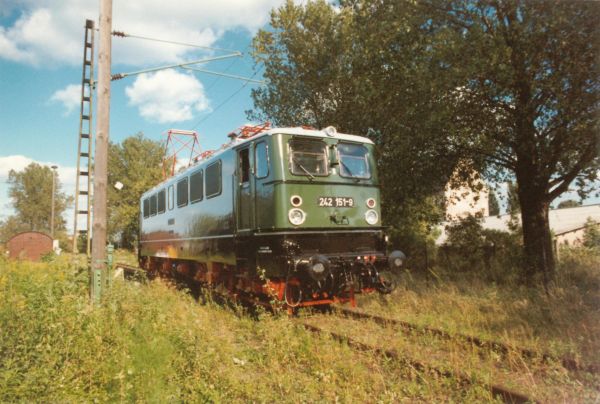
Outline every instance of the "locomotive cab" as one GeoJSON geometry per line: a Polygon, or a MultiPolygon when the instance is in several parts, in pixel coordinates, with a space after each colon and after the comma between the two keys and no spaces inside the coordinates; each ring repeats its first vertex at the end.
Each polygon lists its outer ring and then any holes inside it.
{"type": "Polygon", "coordinates": [[[288,305],[316,302],[328,302],[334,298],[339,299],[360,291],[378,290],[383,293],[391,292],[393,285],[389,278],[384,279],[382,274],[401,267],[402,259],[389,260],[386,254],[385,237],[380,217],[380,198],[373,144],[368,138],[334,133],[293,128],[276,130],[268,137],[257,139],[237,148],[237,224],[239,249],[238,256],[251,267],[261,269],[274,285],[288,305]]]}

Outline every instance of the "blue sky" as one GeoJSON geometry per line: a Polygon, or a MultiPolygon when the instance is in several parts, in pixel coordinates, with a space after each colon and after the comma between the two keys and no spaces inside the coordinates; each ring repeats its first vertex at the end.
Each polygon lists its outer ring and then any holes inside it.
{"type": "MultiPolygon", "coordinates": [[[[72,195],[74,191],[84,20],[98,18],[98,0],[0,0],[0,220],[13,213],[7,195],[7,176],[10,169],[21,170],[32,161],[47,165],[56,164],[64,191],[72,195]]],[[[164,133],[170,128],[198,130],[203,149],[213,149],[225,142],[227,133],[247,122],[244,111],[251,108],[250,90],[258,85],[178,69],[128,78],[112,83],[110,137],[115,143],[140,131],[153,140],[165,139],[164,133]],[[237,92],[227,103],[221,103],[237,92]]],[[[131,0],[113,2],[113,29],[136,35],[244,51],[244,57],[208,63],[201,68],[261,79],[261,73],[247,53],[252,38],[256,31],[267,24],[270,10],[282,4],[284,0],[226,0],[210,2],[191,0],[178,0],[173,7],[161,0],[131,0]]],[[[129,38],[113,38],[113,73],[121,73],[218,55],[222,53],[129,38]]],[[[65,216],[70,227],[73,218],[70,210],[65,216]]]]}
{"type": "MultiPolygon", "coordinates": [[[[9,169],[23,169],[31,160],[44,164],[57,164],[64,191],[74,193],[83,38],[85,19],[98,19],[98,1],[72,0],[0,0],[0,220],[11,214],[6,182],[9,169]]],[[[177,69],[127,78],[112,83],[110,139],[117,142],[140,131],[153,140],[165,139],[164,133],[171,128],[197,130],[203,149],[215,148],[225,142],[227,133],[247,122],[244,111],[252,108],[250,92],[257,84],[177,69]],[[237,91],[235,96],[221,106],[224,101],[237,91]]],[[[132,0],[127,2],[115,1],[113,5],[113,29],[136,35],[192,43],[205,46],[238,50],[244,53],[243,57],[211,62],[197,67],[248,77],[261,78],[261,72],[248,54],[250,42],[256,31],[267,23],[271,9],[280,5],[283,0],[231,0],[215,2],[200,2],[192,0],[179,0],[176,8],[158,0],[132,0]]],[[[120,73],[225,54],[220,52],[135,39],[113,37],[113,73],[120,73]]],[[[65,216],[72,223],[72,212],[65,216]]]]}

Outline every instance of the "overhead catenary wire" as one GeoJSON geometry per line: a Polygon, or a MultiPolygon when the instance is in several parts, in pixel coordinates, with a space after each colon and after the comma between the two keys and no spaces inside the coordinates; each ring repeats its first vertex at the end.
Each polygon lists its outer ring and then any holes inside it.
{"type": "MultiPolygon", "coordinates": [[[[210,83],[206,89],[207,92],[211,89],[220,81],[222,77],[218,76],[210,83]]],[[[233,65],[239,61],[240,60],[236,58],[231,61],[228,66],[224,69],[224,73],[227,73],[233,66],[233,65]]]]}
{"type": "Polygon", "coordinates": [[[214,47],[207,46],[176,41],[156,38],[147,37],[138,35],[129,34],[122,31],[118,31],[114,30],[111,34],[117,37],[128,38],[132,38],[151,41],[170,44],[191,47],[202,49],[217,51],[228,52],[238,52],[238,51],[230,49],[214,47]]]}
{"type": "Polygon", "coordinates": [[[258,84],[266,84],[266,82],[261,80],[257,80],[250,78],[245,77],[236,75],[217,72],[199,68],[184,66],[182,66],[183,69],[200,72],[215,75],[222,77],[230,78],[258,84]]]}
{"type": "MultiPolygon", "coordinates": [[[[217,111],[238,94],[250,83],[247,80],[243,85],[224,100],[216,107],[209,113],[198,121],[190,130],[195,130],[197,127],[208,119],[217,111]]],[[[249,78],[254,78],[258,73],[262,71],[262,66],[259,70],[255,71],[253,75],[249,78]]]]}
{"type": "Polygon", "coordinates": [[[137,71],[126,73],[119,73],[112,75],[111,80],[113,81],[122,79],[130,76],[162,70],[174,68],[187,66],[195,64],[205,63],[213,61],[242,56],[241,52],[236,51],[236,52],[231,54],[202,59],[193,61],[175,64],[157,67],[152,68],[144,69],[137,71]]]}
{"type": "MultiPolygon", "coordinates": [[[[242,57],[243,53],[239,51],[230,49],[205,46],[182,42],[129,34],[122,31],[113,30],[110,35],[125,38],[132,38],[170,44],[217,51],[232,52],[231,54],[188,62],[145,69],[127,73],[119,73],[112,75],[111,80],[119,80],[130,76],[174,68],[181,68],[189,70],[194,70],[205,73],[220,76],[211,84],[210,88],[223,77],[236,79],[244,81],[243,85],[224,100],[209,113],[198,121],[191,129],[194,129],[211,117],[217,111],[237,95],[250,83],[265,85],[266,81],[254,80],[254,77],[263,69],[261,68],[253,73],[251,77],[246,77],[201,69],[186,67],[187,66],[235,57],[242,57]]],[[[235,63],[236,59],[227,67],[226,72],[235,63]]]]}
{"type": "MultiPolygon", "coordinates": [[[[220,81],[222,77],[218,76],[210,83],[206,89],[207,92],[211,89],[220,81]]],[[[233,59],[229,65],[225,68],[223,72],[226,73],[240,60],[239,58],[235,58],[237,59],[233,59]]],[[[248,54],[248,50],[252,47],[250,43],[243,51],[244,55],[248,54]]],[[[245,62],[245,58],[242,58],[240,59],[245,62]]]]}

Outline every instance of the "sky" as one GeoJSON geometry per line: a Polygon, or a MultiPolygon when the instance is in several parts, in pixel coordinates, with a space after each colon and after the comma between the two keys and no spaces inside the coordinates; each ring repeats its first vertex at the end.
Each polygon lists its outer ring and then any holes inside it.
{"type": "MultiPolygon", "coordinates": [[[[46,165],[57,165],[63,192],[73,196],[75,184],[84,29],[85,19],[98,21],[98,0],[0,0],[0,220],[14,213],[9,203],[7,181],[9,169],[21,170],[33,161],[46,165]]],[[[164,140],[168,129],[197,130],[202,149],[214,149],[226,141],[226,134],[247,122],[245,111],[252,108],[250,90],[261,85],[180,69],[174,69],[130,77],[111,83],[111,98],[110,139],[115,143],[141,131],[152,140],[164,140]]],[[[248,53],[251,40],[258,29],[267,27],[270,10],[281,5],[284,0],[226,0],[216,1],[178,0],[175,7],[161,0],[113,1],[113,30],[124,31],[128,34],[243,52],[243,56],[202,64],[201,68],[247,77],[261,78],[261,67],[255,65],[248,53]]],[[[207,50],[138,39],[112,37],[112,73],[122,73],[227,54],[223,51],[207,50]]],[[[65,212],[68,229],[72,228],[73,212],[65,212]]],[[[574,198],[572,192],[561,199],[574,198]]]]}
{"type": "MultiPolygon", "coordinates": [[[[0,221],[13,213],[8,196],[7,178],[9,169],[21,170],[33,161],[50,166],[56,164],[64,192],[73,195],[75,182],[85,19],[98,20],[98,0],[0,0],[0,221]]],[[[140,131],[152,140],[164,140],[168,129],[197,130],[203,150],[216,148],[226,141],[226,134],[247,122],[245,111],[252,108],[250,90],[261,85],[182,69],[175,69],[128,77],[111,83],[110,141],[117,142],[140,131]]],[[[197,65],[202,68],[261,80],[261,70],[248,54],[251,40],[257,31],[268,23],[270,10],[282,4],[284,0],[225,0],[209,2],[190,0],[177,0],[177,8],[159,0],[113,1],[113,29],[134,35],[239,51],[243,56],[197,65]]],[[[131,38],[112,38],[112,73],[126,73],[143,69],[225,55],[232,52],[202,49],[131,38]]],[[[71,210],[65,214],[68,227],[72,227],[73,215],[71,210]]]]}

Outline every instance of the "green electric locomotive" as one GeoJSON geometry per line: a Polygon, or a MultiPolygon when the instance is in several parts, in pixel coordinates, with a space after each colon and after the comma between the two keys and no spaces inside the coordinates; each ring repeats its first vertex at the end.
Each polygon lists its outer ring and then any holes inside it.
{"type": "Polygon", "coordinates": [[[246,127],[230,135],[231,141],[218,151],[207,153],[191,166],[144,193],[140,201],[140,265],[148,271],[175,276],[194,285],[206,285],[240,298],[267,301],[276,298],[289,308],[354,301],[354,294],[375,291],[389,294],[394,284],[387,275],[401,267],[404,256],[399,250],[386,254],[386,238],[381,224],[380,199],[373,143],[368,138],[338,133],[332,126],[321,131],[310,128],[272,128],[265,126],[258,128],[246,127]]]}

